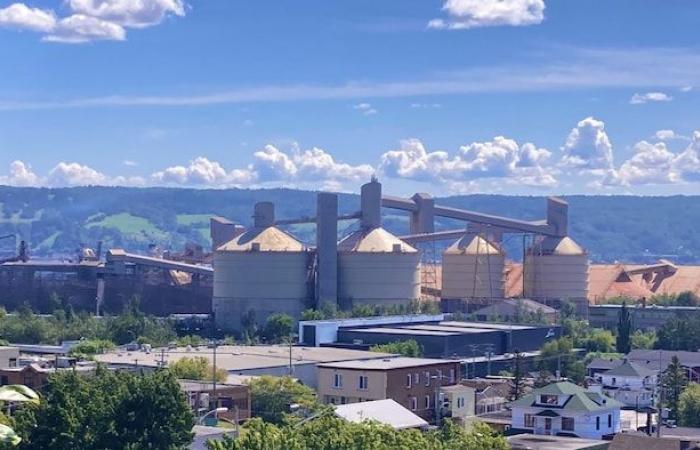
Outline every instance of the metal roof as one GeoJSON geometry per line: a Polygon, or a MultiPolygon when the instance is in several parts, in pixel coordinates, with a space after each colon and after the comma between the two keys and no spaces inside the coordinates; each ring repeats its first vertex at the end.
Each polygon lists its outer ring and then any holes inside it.
{"type": "Polygon", "coordinates": [[[605,375],[629,377],[643,377],[655,375],[658,372],[633,362],[625,360],[621,364],[605,372],[605,375]]]}
{"type": "Polygon", "coordinates": [[[338,251],[343,252],[389,253],[396,251],[394,247],[399,246],[401,253],[417,253],[416,249],[384,229],[380,227],[369,230],[359,230],[354,232],[347,236],[338,243],[338,251]]]}
{"type": "Polygon", "coordinates": [[[461,255],[503,255],[503,252],[498,248],[480,235],[475,235],[469,234],[464,236],[445,250],[444,254],[461,255]]]}
{"type": "Polygon", "coordinates": [[[300,252],[305,250],[304,245],[298,240],[289,234],[276,227],[272,226],[264,228],[254,228],[244,233],[219,247],[216,251],[248,252],[253,251],[254,243],[259,245],[257,251],[264,252],[268,251],[281,252],[300,252]]]}
{"type": "Polygon", "coordinates": [[[566,381],[549,384],[541,388],[533,390],[532,392],[511,403],[511,406],[518,407],[535,407],[565,411],[588,412],[618,408],[622,406],[619,402],[605,395],[599,393],[588,391],[581,387],[566,381]],[[569,396],[568,400],[562,405],[541,405],[536,401],[540,395],[546,395],[569,396]]]}
{"type": "Polygon", "coordinates": [[[335,414],[340,417],[350,422],[357,423],[368,421],[373,421],[390,426],[396,430],[411,428],[423,428],[428,426],[428,422],[410,411],[392,399],[379,400],[340,405],[335,407],[335,414]]]}
{"type": "Polygon", "coordinates": [[[431,366],[452,363],[459,363],[459,361],[446,360],[440,359],[415,358],[405,357],[396,357],[394,358],[384,358],[368,360],[352,360],[328,363],[321,363],[316,366],[320,368],[348,369],[357,370],[387,370],[431,366]]]}

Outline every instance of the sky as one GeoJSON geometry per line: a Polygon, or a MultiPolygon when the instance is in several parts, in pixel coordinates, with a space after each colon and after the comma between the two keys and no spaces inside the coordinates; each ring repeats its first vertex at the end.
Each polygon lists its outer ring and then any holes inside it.
{"type": "Polygon", "coordinates": [[[700,194],[700,0],[279,0],[272,2],[233,0],[0,0],[0,185],[57,187],[87,185],[164,186],[209,188],[282,186],[357,192],[361,184],[376,174],[391,194],[425,191],[438,195],[481,193],[541,195],[560,194],[620,194],[661,195],[700,194]]]}

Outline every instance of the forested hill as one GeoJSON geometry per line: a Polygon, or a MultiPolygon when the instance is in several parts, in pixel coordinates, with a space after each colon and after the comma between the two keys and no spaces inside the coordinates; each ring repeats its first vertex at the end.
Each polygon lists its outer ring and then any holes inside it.
{"type": "MultiPolygon", "coordinates": [[[[62,256],[74,254],[81,242],[92,247],[101,239],[107,247],[121,247],[134,251],[145,251],[151,242],[165,249],[180,250],[188,240],[209,245],[208,220],[211,215],[220,215],[246,225],[251,224],[252,205],[259,200],[275,202],[277,218],[288,218],[315,214],[315,196],[313,192],[284,189],[256,190],[203,190],[193,189],[90,187],[56,189],[0,187],[0,235],[16,233],[29,242],[33,256],[62,256]]],[[[653,261],[663,257],[681,263],[700,263],[700,232],[696,232],[700,224],[700,196],[648,197],[616,196],[566,196],[570,204],[570,235],[588,249],[593,261],[653,261]]],[[[530,220],[544,218],[545,202],[543,197],[471,195],[438,199],[442,204],[467,208],[483,212],[530,220]]],[[[396,233],[407,233],[407,219],[402,213],[385,211],[385,227],[396,233]]],[[[359,197],[352,195],[340,195],[341,213],[355,212],[359,206],[359,197]]],[[[313,226],[298,226],[290,230],[305,240],[313,240],[313,226]]],[[[12,252],[12,239],[0,240],[0,258],[12,252]]],[[[511,238],[506,243],[511,255],[517,258],[519,238],[511,238]]],[[[438,228],[452,228],[456,224],[445,221],[438,224],[438,228]]],[[[340,227],[343,232],[355,225],[348,223],[340,227]]]]}

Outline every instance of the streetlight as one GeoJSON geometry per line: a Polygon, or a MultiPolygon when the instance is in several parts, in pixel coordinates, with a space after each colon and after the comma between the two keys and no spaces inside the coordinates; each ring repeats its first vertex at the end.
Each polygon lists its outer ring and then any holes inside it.
{"type": "Polygon", "coordinates": [[[199,424],[203,424],[205,418],[210,415],[214,414],[216,418],[216,414],[228,412],[229,409],[225,407],[219,407],[209,411],[199,418],[199,424]]]}

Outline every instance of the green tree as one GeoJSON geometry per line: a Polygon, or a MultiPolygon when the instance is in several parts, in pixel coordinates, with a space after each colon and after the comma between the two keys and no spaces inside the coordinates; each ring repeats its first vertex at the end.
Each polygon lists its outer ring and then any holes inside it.
{"type": "Polygon", "coordinates": [[[675,317],[668,320],[656,331],[657,337],[655,346],[657,349],[670,350],[674,350],[697,351],[700,347],[700,334],[696,332],[700,325],[700,315],[696,313],[681,317],[675,317]]]}
{"type": "Polygon", "coordinates": [[[301,384],[289,377],[282,377],[262,376],[253,379],[249,382],[251,397],[251,414],[255,417],[261,417],[264,421],[279,424],[283,423],[289,412],[290,405],[294,404],[299,405],[304,411],[315,411],[318,407],[315,392],[310,388],[301,384]]]}
{"type": "Polygon", "coordinates": [[[510,393],[510,400],[514,401],[520,398],[524,394],[525,382],[525,370],[523,356],[518,350],[515,350],[515,355],[513,360],[512,371],[513,380],[510,393]]]}
{"type": "Polygon", "coordinates": [[[616,337],[608,330],[594,329],[589,331],[588,335],[584,340],[586,351],[591,352],[610,353],[615,351],[616,347],[616,337]]]}
{"type": "Polygon", "coordinates": [[[666,369],[661,375],[661,387],[664,391],[664,404],[670,409],[671,419],[678,419],[680,397],[687,384],[687,379],[685,370],[680,363],[678,357],[674,355],[666,369]]]}
{"type": "Polygon", "coordinates": [[[691,427],[700,427],[700,385],[695,383],[690,383],[679,397],[678,416],[678,424],[682,426],[691,427]]]}
{"type": "Polygon", "coordinates": [[[408,339],[410,340],[392,342],[384,344],[377,344],[370,347],[370,351],[375,352],[397,354],[408,357],[421,357],[423,354],[423,350],[420,344],[415,339],[408,339]]]}
{"type": "Polygon", "coordinates": [[[69,353],[71,356],[78,357],[94,356],[115,348],[115,345],[111,341],[102,339],[92,339],[88,340],[82,341],[72,348],[69,353]]]}
{"type": "Polygon", "coordinates": [[[287,314],[276,313],[271,315],[267,318],[263,333],[264,336],[268,343],[279,343],[291,336],[293,332],[294,319],[287,314]]]}
{"type": "Polygon", "coordinates": [[[538,360],[538,366],[540,371],[546,371],[553,374],[559,373],[560,376],[567,377],[568,370],[575,360],[573,350],[572,340],[566,336],[558,339],[547,342],[542,346],[538,360]]]}
{"type": "Polygon", "coordinates": [[[20,449],[82,450],[100,450],[108,448],[122,450],[151,449],[185,449],[191,441],[194,418],[176,379],[169,371],[159,371],[151,374],[135,375],[125,372],[112,372],[99,367],[94,376],[83,376],[75,372],[66,372],[52,375],[43,391],[43,397],[39,406],[33,410],[25,409],[18,414],[17,429],[23,439],[20,449]]]}
{"type": "Polygon", "coordinates": [[[223,369],[217,367],[216,374],[213,367],[205,357],[198,356],[193,358],[185,357],[169,364],[168,368],[177,379],[202,380],[213,380],[215,375],[217,382],[224,382],[229,374],[223,369]]]}
{"type": "Polygon", "coordinates": [[[617,333],[616,348],[617,352],[625,354],[629,353],[631,349],[631,340],[630,340],[632,328],[632,321],[630,313],[627,307],[627,303],[623,302],[618,315],[617,333]]]}
{"type": "Polygon", "coordinates": [[[653,349],[655,345],[657,339],[656,334],[653,330],[645,332],[641,330],[636,330],[631,337],[631,345],[632,349],[653,349]]]}

